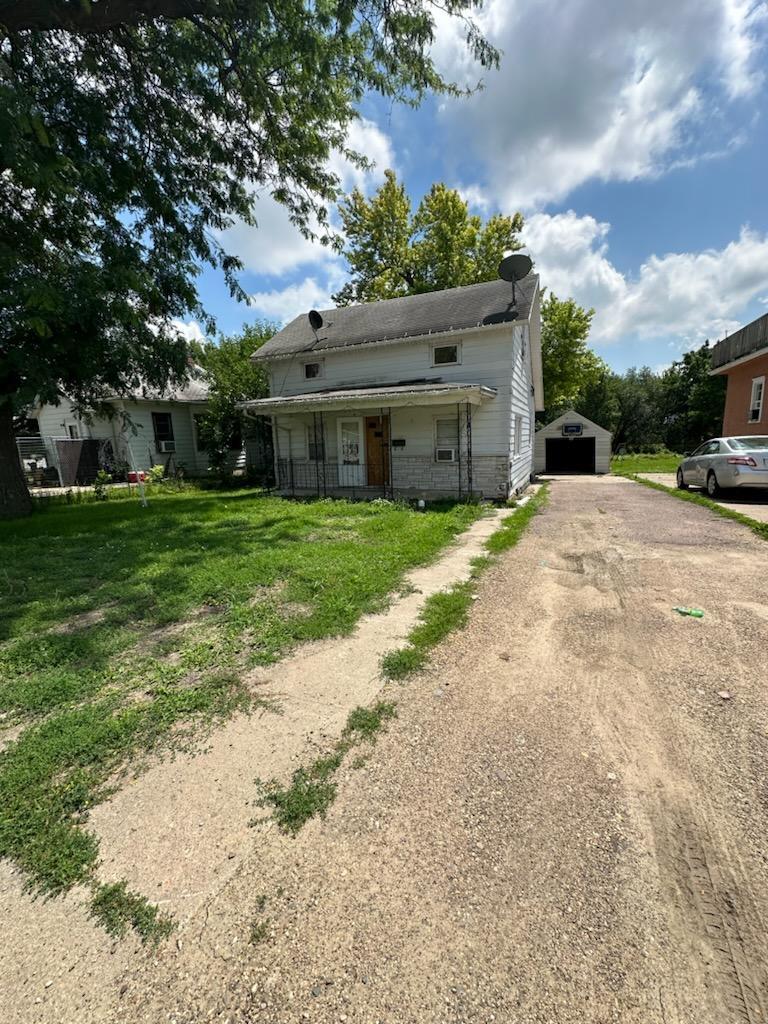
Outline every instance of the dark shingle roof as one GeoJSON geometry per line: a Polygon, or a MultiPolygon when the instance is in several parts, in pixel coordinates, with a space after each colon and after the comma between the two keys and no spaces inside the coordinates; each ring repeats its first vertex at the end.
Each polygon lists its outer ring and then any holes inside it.
{"type": "Polygon", "coordinates": [[[527,320],[539,277],[532,273],[516,285],[516,307],[512,307],[512,285],[502,280],[322,311],[323,325],[315,337],[306,314],[299,315],[257,351],[254,358],[265,359],[387,341],[400,340],[428,334],[437,334],[501,323],[527,320]]]}

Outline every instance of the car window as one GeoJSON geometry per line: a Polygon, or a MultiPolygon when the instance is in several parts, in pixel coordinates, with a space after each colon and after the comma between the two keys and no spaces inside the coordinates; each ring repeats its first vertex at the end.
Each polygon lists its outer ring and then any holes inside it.
{"type": "Polygon", "coordinates": [[[696,448],[691,454],[691,457],[697,456],[703,454],[706,447],[707,447],[707,443],[705,443],[696,448]]]}
{"type": "Polygon", "coordinates": [[[720,445],[719,441],[712,441],[706,446],[704,454],[709,455],[718,454],[720,451],[720,445]]]}
{"type": "Polygon", "coordinates": [[[737,450],[745,450],[768,449],[768,437],[754,436],[756,437],[741,437],[729,439],[729,444],[737,450]]]}

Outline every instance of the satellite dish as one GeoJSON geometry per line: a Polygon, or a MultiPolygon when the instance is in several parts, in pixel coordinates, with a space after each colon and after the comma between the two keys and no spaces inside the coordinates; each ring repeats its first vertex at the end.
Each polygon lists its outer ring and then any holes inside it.
{"type": "Polygon", "coordinates": [[[308,319],[313,331],[317,332],[323,325],[323,316],[316,310],[312,309],[308,314],[308,319]]]}
{"type": "Polygon", "coordinates": [[[513,282],[519,281],[526,277],[531,271],[533,264],[532,259],[527,255],[523,253],[513,253],[504,258],[499,265],[498,272],[500,278],[506,281],[513,282]]]}

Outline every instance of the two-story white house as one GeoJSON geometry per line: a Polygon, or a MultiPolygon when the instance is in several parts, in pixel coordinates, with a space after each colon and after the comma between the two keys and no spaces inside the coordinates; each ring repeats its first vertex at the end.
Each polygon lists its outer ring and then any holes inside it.
{"type": "Polygon", "coordinates": [[[272,417],[276,476],[281,493],[360,496],[465,497],[473,494],[500,500],[528,485],[533,468],[534,414],[543,407],[538,275],[530,274],[515,286],[502,280],[297,316],[252,357],[268,366],[271,397],[242,404],[247,413],[272,417]]]}

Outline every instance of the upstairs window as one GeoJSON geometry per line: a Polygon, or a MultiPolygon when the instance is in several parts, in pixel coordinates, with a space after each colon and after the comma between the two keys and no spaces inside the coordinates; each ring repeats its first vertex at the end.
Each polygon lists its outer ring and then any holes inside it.
{"type": "Polygon", "coordinates": [[[432,366],[455,365],[460,364],[460,348],[457,343],[452,345],[441,345],[432,347],[432,366]]]}
{"type": "Polygon", "coordinates": [[[765,378],[761,377],[752,380],[748,422],[758,422],[761,420],[764,396],[765,378]]]}
{"type": "Polygon", "coordinates": [[[313,362],[304,363],[303,366],[304,379],[308,380],[320,378],[324,377],[324,367],[321,361],[313,362]]]}

